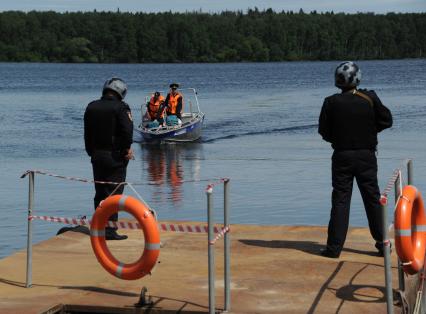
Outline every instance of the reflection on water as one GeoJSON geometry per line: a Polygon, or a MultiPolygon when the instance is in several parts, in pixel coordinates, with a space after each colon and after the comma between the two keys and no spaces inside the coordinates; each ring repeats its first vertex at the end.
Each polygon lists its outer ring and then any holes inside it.
{"type": "Polygon", "coordinates": [[[177,205],[182,202],[183,194],[183,187],[184,181],[192,181],[199,180],[200,174],[200,163],[202,152],[202,143],[169,143],[167,144],[159,144],[155,145],[145,144],[141,144],[141,148],[143,153],[143,159],[146,171],[146,175],[141,175],[154,187],[152,193],[152,201],[156,203],[165,203],[170,201],[173,205],[177,205]]]}

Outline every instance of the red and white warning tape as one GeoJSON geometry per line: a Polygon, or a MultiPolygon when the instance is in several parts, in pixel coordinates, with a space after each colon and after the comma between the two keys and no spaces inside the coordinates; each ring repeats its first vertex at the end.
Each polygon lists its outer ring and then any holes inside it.
{"type": "MultiPolygon", "coordinates": [[[[129,185],[154,185],[151,183],[133,182],[118,182],[104,181],[100,181],[83,178],[67,176],[60,175],[42,170],[28,170],[20,176],[22,178],[26,177],[29,173],[33,173],[62,179],[87,183],[94,183],[101,184],[118,185],[122,184],[129,185]]],[[[202,182],[209,181],[212,179],[199,179],[195,180],[182,180],[181,183],[202,182]]],[[[230,179],[225,178],[221,179],[218,179],[208,186],[213,186],[226,181],[230,179]]]]}
{"type": "Polygon", "coordinates": [[[222,237],[227,233],[230,232],[230,226],[225,226],[225,227],[221,229],[221,230],[212,241],[209,242],[210,245],[214,245],[217,240],[218,240],[222,237]]]}
{"type": "MultiPolygon", "coordinates": [[[[56,174],[41,170],[27,170],[20,178],[25,178],[28,174],[33,173],[69,180],[88,183],[109,184],[115,185],[126,184],[130,186],[133,184],[136,185],[140,185],[144,183],[115,182],[103,181],[96,181],[88,179],[75,177],[65,176],[56,174]]],[[[208,233],[208,226],[195,226],[176,224],[167,224],[161,223],[158,225],[160,230],[165,231],[179,232],[200,233],[208,233]]],[[[30,220],[36,219],[51,222],[55,222],[69,224],[89,226],[90,228],[91,220],[83,218],[69,218],[49,216],[38,216],[34,215],[27,218],[30,220]]],[[[125,229],[141,229],[140,225],[136,222],[124,222],[122,221],[118,222],[108,221],[107,226],[125,229]]],[[[230,231],[230,227],[228,226],[221,228],[214,226],[214,232],[218,234],[213,241],[209,244],[213,244],[225,234],[230,231]]],[[[207,184],[206,191],[211,193],[214,186],[228,182],[230,178],[222,178],[207,184]]],[[[191,180],[182,182],[192,182],[209,181],[211,180],[191,180]]]]}
{"type": "Polygon", "coordinates": [[[388,196],[398,179],[400,180],[400,188],[402,189],[403,184],[404,185],[402,181],[403,181],[402,170],[407,167],[407,166],[411,160],[409,159],[405,159],[399,168],[395,169],[386,186],[384,190],[381,194],[382,199],[383,198],[387,198],[388,196]]]}
{"type": "Polygon", "coordinates": [[[55,222],[69,224],[79,225],[90,226],[90,220],[83,218],[68,218],[49,216],[39,216],[33,215],[28,217],[29,220],[33,220],[36,219],[51,222],[55,222]]]}
{"type": "MultiPolygon", "coordinates": [[[[193,225],[171,224],[159,223],[159,229],[163,231],[179,232],[196,233],[208,233],[208,227],[206,226],[193,225]]],[[[87,226],[90,228],[91,220],[82,218],[81,219],[75,218],[69,218],[49,216],[41,216],[33,215],[28,217],[31,221],[35,219],[44,221],[87,226]]],[[[130,221],[128,222],[120,221],[118,222],[108,221],[108,227],[114,227],[124,229],[141,229],[139,223],[130,221]]],[[[224,229],[228,229],[225,233],[229,231],[229,227],[226,227],[222,229],[214,225],[214,232],[218,234],[219,238],[224,229]]]]}
{"type": "Polygon", "coordinates": [[[40,170],[28,170],[23,174],[22,174],[21,178],[23,178],[32,172],[32,173],[44,175],[52,177],[64,179],[73,181],[77,181],[87,183],[109,184],[111,185],[128,184],[127,182],[118,182],[102,181],[98,181],[82,178],[74,177],[59,175],[40,170]]]}
{"type": "MultiPolygon", "coordinates": [[[[161,223],[159,226],[160,230],[165,231],[180,232],[201,233],[207,233],[208,231],[208,227],[206,226],[197,226],[183,225],[177,224],[179,225],[161,223]]],[[[214,233],[218,233],[220,229],[219,228],[215,226],[214,229],[214,233]]]]}
{"type": "Polygon", "coordinates": [[[388,195],[392,189],[397,179],[398,179],[400,175],[400,171],[399,169],[395,169],[393,173],[390,179],[389,179],[386,187],[381,195],[382,198],[387,198],[388,195]]]}
{"type": "Polygon", "coordinates": [[[214,181],[207,185],[206,190],[206,192],[208,192],[212,190],[214,186],[218,185],[222,183],[228,182],[229,180],[229,178],[222,178],[220,179],[219,179],[215,181],[214,181]]]}

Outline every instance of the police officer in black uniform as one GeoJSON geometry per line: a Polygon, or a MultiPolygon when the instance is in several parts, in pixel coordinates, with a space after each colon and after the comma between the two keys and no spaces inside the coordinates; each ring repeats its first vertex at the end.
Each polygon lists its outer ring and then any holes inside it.
{"type": "MultiPolygon", "coordinates": [[[[104,83],[102,97],[88,104],[84,116],[84,131],[85,147],[87,154],[91,157],[94,179],[96,181],[124,182],[126,178],[126,170],[129,160],[133,158],[133,152],[131,148],[133,133],[133,122],[130,108],[123,100],[127,92],[127,86],[125,82],[118,78],[111,78],[104,83]]],[[[117,185],[95,183],[95,190],[94,205],[95,211],[100,202],[109,196],[115,189],[117,185]]],[[[107,240],[124,240],[128,236],[117,234],[116,228],[107,227],[105,236],[107,240]]],[[[125,186],[121,185],[113,194],[122,194],[125,186]]],[[[119,214],[115,214],[110,217],[110,221],[117,221],[119,214]]]]}
{"type": "Polygon", "coordinates": [[[377,178],[377,161],[376,157],[377,133],[392,126],[392,116],[390,110],[384,106],[374,91],[370,90],[357,90],[361,77],[361,72],[358,66],[352,62],[344,62],[337,67],[335,73],[335,84],[342,92],[325,98],[319,119],[319,133],[325,141],[330,142],[334,150],[332,158],[332,206],[328,230],[327,248],[320,253],[326,257],[335,258],[339,257],[346,238],[349,222],[349,214],[353,183],[355,177],[363,200],[371,234],[375,240],[379,255],[383,255],[383,227],[381,217],[381,207],[379,202],[380,194],[377,178]]]}

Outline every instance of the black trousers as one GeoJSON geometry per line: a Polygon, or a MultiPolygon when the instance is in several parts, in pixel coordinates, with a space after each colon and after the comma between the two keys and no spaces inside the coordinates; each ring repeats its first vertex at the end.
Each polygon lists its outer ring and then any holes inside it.
{"type": "MultiPolygon", "coordinates": [[[[91,158],[94,180],[97,181],[124,182],[126,178],[126,173],[128,161],[121,156],[119,152],[114,152],[108,151],[98,150],[93,153],[91,158]]],[[[94,208],[96,209],[101,201],[108,197],[114,190],[118,186],[111,184],[103,184],[95,183],[95,187],[94,208]]],[[[122,194],[124,190],[124,185],[121,185],[113,194],[122,194]]],[[[118,214],[114,214],[108,220],[114,221],[118,221],[118,214]]]]}
{"type": "Polygon", "coordinates": [[[336,253],[340,253],[343,247],[347,234],[349,223],[350,204],[351,200],[354,178],[356,179],[362,198],[367,216],[371,235],[378,242],[383,242],[383,227],[381,214],[380,195],[377,178],[377,159],[373,150],[347,150],[345,151],[334,151],[332,158],[332,183],[333,187],[332,198],[332,206],[328,231],[327,248],[336,253]]]}

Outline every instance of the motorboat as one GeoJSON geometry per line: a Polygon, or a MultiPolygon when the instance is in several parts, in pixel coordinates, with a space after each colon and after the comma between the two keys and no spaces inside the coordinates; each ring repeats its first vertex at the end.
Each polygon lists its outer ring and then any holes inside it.
{"type": "MultiPolygon", "coordinates": [[[[147,96],[145,104],[141,104],[141,112],[142,120],[137,130],[142,136],[144,141],[149,143],[156,142],[154,143],[163,142],[192,142],[197,140],[201,137],[204,118],[204,113],[201,112],[197,95],[197,91],[193,88],[187,88],[178,90],[183,97],[184,106],[183,107],[183,113],[181,113],[181,122],[177,125],[157,125],[153,127],[151,121],[146,113],[146,104],[152,95],[147,96]]],[[[165,95],[165,93],[160,91],[161,94],[165,95]]]]}

